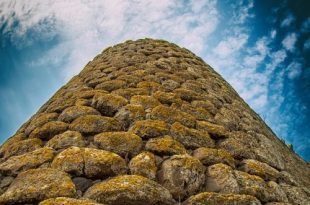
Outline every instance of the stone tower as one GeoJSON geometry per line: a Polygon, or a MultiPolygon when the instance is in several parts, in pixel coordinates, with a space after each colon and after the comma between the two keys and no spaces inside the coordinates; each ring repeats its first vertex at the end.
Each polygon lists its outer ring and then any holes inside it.
{"type": "Polygon", "coordinates": [[[292,204],[305,205],[310,203],[310,166],[284,144],[261,119],[239,96],[227,82],[208,65],[188,50],[162,40],[143,39],[135,41],[129,41],[106,49],[87,64],[80,74],[74,77],[64,86],[27,122],[9,139],[0,147],[0,192],[0,204],[80,205],[94,205],[98,204],[115,205],[205,205],[209,204],[242,205],[285,205],[292,204]]]}

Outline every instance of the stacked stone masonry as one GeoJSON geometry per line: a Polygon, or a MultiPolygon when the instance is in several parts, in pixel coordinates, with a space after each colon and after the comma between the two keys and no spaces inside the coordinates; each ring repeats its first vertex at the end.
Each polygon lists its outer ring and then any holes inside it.
{"type": "Polygon", "coordinates": [[[106,49],[85,66],[81,73],[74,77],[64,86],[27,122],[10,138],[0,147],[0,204],[80,205],[201,205],[205,204],[242,205],[303,205],[310,204],[310,166],[283,143],[262,120],[239,96],[227,82],[208,65],[188,50],[162,40],[143,39],[135,41],[128,41],[106,49]]]}

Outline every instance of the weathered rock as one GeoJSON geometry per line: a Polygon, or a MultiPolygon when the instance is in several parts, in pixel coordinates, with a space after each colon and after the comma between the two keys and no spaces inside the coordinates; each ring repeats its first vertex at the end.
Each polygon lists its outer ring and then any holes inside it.
{"type": "Polygon", "coordinates": [[[84,175],[90,178],[103,178],[108,176],[112,176],[126,173],[126,164],[125,160],[118,155],[114,153],[107,151],[90,148],[70,147],[62,152],[56,156],[51,165],[53,167],[78,176],[84,175]]]}
{"type": "Polygon", "coordinates": [[[266,197],[270,202],[274,201],[274,202],[278,201],[279,202],[288,202],[288,199],[285,192],[283,190],[278,184],[272,181],[270,181],[266,183],[265,189],[265,193],[266,197]]]}
{"type": "Polygon", "coordinates": [[[207,168],[207,176],[206,191],[213,192],[227,193],[231,193],[238,194],[239,192],[239,186],[237,181],[234,175],[233,169],[230,167],[224,164],[220,163],[221,164],[215,164],[207,168]]]}
{"type": "Polygon", "coordinates": [[[297,182],[292,175],[285,171],[281,171],[279,174],[278,179],[278,183],[284,183],[295,186],[298,184],[297,182]]]}
{"type": "Polygon", "coordinates": [[[45,200],[38,204],[41,205],[105,205],[103,204],[94,202],[90,200],[84,199],[76,199],[64,197],[57,197],[59,198],[54,198],[45,200]]]}
{"type": "Polygon", "coordinates": [[[130,157],[134,156],[139,153],[143,145],[142,140],[139,136],[133,133],[129,132],[102,132],[104,133],[97,134],[94,138],[94,143],[101,149],[102,149],[113,152],[124,157],[126,156],[130,157]]]}
{"type": "Polygon", "coordinates": [[[157,120],[161,120],[166,122],[170,124],[173,124],[174,122],[178,122],[188,127],[195,127],[196,125],[196,120],[193,116],[189,114],[173,108],[167,106],[161,105],[160,105],[152,109],[152,110],[150,114],[151,119],[157,120]]]}
{"type": "Polygon", "coordinates": [[[193,91],[185,88],[178,88],[174,90],[175,93],[179,95],[182,100],[190,102],[194,100],[200,100],[202,99],[199,94],[199,93],[193,91]]]}
{"type": "Polygon", "coordinates": [[[88,189],[84,195],[84,197],[89,198],[95,200],[100,203],[105,203],[111,205],[141,205],[146,204],[151,205],[155,205],[159,204],[164,205],[171,205],[175,203],[169,191],[155,182],[151,180],[141,176],[135,175],[121,175],[94,185],[88,189]]]}
{"type": "Polygon", "coordinates": [[[128,100],[130,100],[132,96],[139,95],[147,95],[149,94],[147,89],[143,88],[127,88],[125,89],[118,89],[113,91],[112,93],[115,94],[119,95],[127,99],[128,100]]]}
{"type": "Polygon", "coordinates": [[[48,122],[41,127],[37,128],[33,131],[31,133],[29,136],[30,138],[34,138],[49,139],[55,136],[56,135],[61,133],[67,130],[68,126],[69,125],[65,123],[60,121],[50,121],[52,122],[48,122]]]}
{"type": "Polygon", "coordinates": [[[271,180],[276,181],[279,175],[279,172],[275,169],[268,165],[268,164],[260,162],[256,160],[250,159],[246,159],[241,162],[241,166],[238,168],[241,170],[249,173],[250,174],[256,175],[261,177],[266,180],[271,180]]]}
{"type": "Polygon", "coordinates": [[[281,187],[274,182],[270,181],[271,182],[265,183],[265,182],[262,178],[255,175],[251,175],[245,172],[237,171],[235,171],[235,175],[239,185],[240,189],[240,193],[252,195],[258,198],[260,201],[265,202],[270,202],[274,201],[287,202],[287,198],[285,193],[281,188],[281,187]]]}
{"type": "Polygon", "coordinates": [[[306,194],[302,188],[285,184],[280,184],[281,188],[285,193],[287,197],[289,202],[295,205],[305,205],[309,203],[310,201],[310,196],[306,194]]]}
{"type": "Polygon", "coordinates": [[[110,92],[114,90],[119,89],[125,86],[126,85],[125,81],[119,80],[109,80],[111,81],[107,81],[100,84],[95,87],[95,89],[102,89],[106,91],[110,92]]]}
{"type": "Polygon", "coordinates": [[[132,96],[130,100],[130,103],[136,105],[140,105],[144,107],[144,109],[154,108],[155,107],[161,104],[160,103],[156,98],[153,98],[155,97],[144,95],[146,96],[140,95],[134,95],[136,96],[132,96]]]}
{"type": "Polygon", "coordinates": [[[170,136],[166,135],[166,136],[159,138],[153,138],[148,140],[145,146],[146,150],[150,151],[158,155],[162,156],[166,155],[170,155],[185,154],[186,152],[186,150],[183,145],[179,142],[175,140],[170,136]]]}
{"type": "Polygon", "coordinates": [[[82,135],[78,132],[70,130],[58,135],[56,135],[46,143],[46,146],[55,149],[63,149],[67,148],[71,146],[81,147],[85,147],[86,145],[82,135]]]}
{"type": "Polygon", "coordinates": [[[255,150],[254,152],[255,147],[259,146],[258,140],[255,137],[248,133],[245,133],[237,131],[238,132],[230,132],[229,137],[218,142],[218,147],[224,149],[230,153],[233,157],[238,159],[249,158],[255,158],[255,150]]]}
{"type": "Polygon", "coordinates": [[[205,192],[198,194],[191,197],[184,202],[183,205],[210,205],[222,204],[223,205],[261,205],[260,201],[255,198],[255,197],[248,195],[227,194],[221,194],[209,192],[205,192]]]}
{"type": "Polygon", "coordinates": [[[38,169],[33,169],[20,173],[6,191],[5,193],[0,196],[0,204],[21,204],[34,203],[45,199],[57,197],[74,197],[76,192],[75,187],[69,176],[65,173],[61,171],[55,169],[47,168],[40,168],[38,169]]]}
{"type": "Polygon", "coordinates": [[[155,155],[149,152],[142,152],[131,160],[129,164],[129,167],[131,174],[136,175],[140,175],[146,177],[150,179],[155,180],[156,176],[157,169],[155,155]]]}
{"type": "Polygon", "coordinates": [[[136,105],[128,104],[120,109],[115,115],[115,119],[116,119],[120,122],[121,122],[124,128],[127,128],[131,126],[133,122],[138,121],[146,119],[145,118],[146,113],[142,105],[136,105]]]}
{"type": "Polygon", "coordinates": [[[170,158],[166,160],[162,163],[161,168],[158,173],[158,180],[160,184],[167,188],[176,200],[183,199],[200,191],[205,182],[206,178],[204,172],[205,172],[205,168],[198,159],[195,158],[188,155],[175,155],[170,158]]]}
{"type": "Polygon", "coordinates": [[[41,113],[35,117],[30,123],[25,130],[25,134],[28,135],[34,130],[42,126],[48,122],[57,120],[57,118],[59,114],[57,113],[41,113]]]}
{"type": "Polygon", "coordinates": [[[76,177],[72,179],[73,183],[75,184],[76,190],[80,190],[81,192],[85,192],[89,187],[93,185],[93,181],[89,179],[82,177],[76,177]]]}
{"type": "MultiPolygon", "coordinates": [[[[208,100],[199,100],[197,101],[192,101],[191,104],[195,107],[199,107],[203,108],[213,115],[214,116],[216,114],[217,110],[213,103],[212,103],[208,100]]],[[[221,128],[219,129],[211,129],[211,130],[215,130],[216,131],[215,135],[216,134],[222,134],[221,130],[223,129],[221,128]],[[221,132],[219,133],[218,132],[219,130],[221,132]]],[[[205,128],[204,123],[203,123],[199,125],[202,127],[200,128],[205,128]]],[[[209,130],[210,130],[210,126],[208,126],[209,130]]],[[[202,122],[204,122],[203,120],[202,122]]],[[[218,126],[217,128],[219,128],[218,126]]]]}
{"type": "Polygon", "coordinates": [[[88,115],[100,115],[100,113],[98,111],[91,107],[85,106],[73,106],[68,108],[67,108],[59,115],[58,120],[69,123],[75,119],[81,116],[88,115]]]}
{"type": "Polygon", "coordinates": [[[126,99],[120,96],[112,94],[96,94],[93,98],[92,102],[92,106],[98,110],[99,110],[102,115],[107,116],[114,116],[114,115],[121,107],[125,106],[128,102],[126,99]]]}
{"type": "Polygon", "coordinates": [[[13,143],[5,147],[1,150],[4,158],[7,158],[11,156],[21,155],[22,154],[33,151],[40,148],[43,145],[42,140],[35,138],[33,139],[28,139],[22,140],[17,143],[13,143]]]}
{"type": "Polygon", "coordinates": [[[54,159],[51,165],[52,168],[58,169],[66,172],[70,174],[73,174],[77,176],[81,176],[83,174],[84,170],[84,158],[83,154],[84,154],[82,149],[78,147],[69,147],[57,155],[54,159]]]}
{"type": "Polygon", "coordinates": [[[180,86],[181,85],[177,82],[171,79],[167,80],[166,80],[162,82],[162,84],[163,88],[167,91],[172,91],[180,86]]]}
{"type": "Polygon", "coordinates": [[[1,145],[0,150],[0,155],[2,158],[5,154],[8,155],[9,155],[11,154],[7,154],[5,153],[11,152],[10,151],[10,147],[13,146],[13,147],[21,141],[25,139],[25,135],[22,133],[18,133],[20,134],[16,134],[9,138],[6,142],[1,145]]]}
{"type": "Polygon", "coordinates": [[[140,121],[136,121],[129,130],[129,131],[134,133],[141,137],[142,138],[151,138],[161,136],[168,134],[169,130],[169,126],[163,121],[157,120],[144,120],[140,121]]]}
{"type": "Polygon", "coordinates": [[[69,128],[72,130],[87,134],[94,134],[103,132],[108,131],[120,131],[121,129],[121,124],[116,120],[114,118],[101,116],[95,115],[85,115],[87,116],[82,116],[76,119],[70,124],[69,128]]]}
{"type": "MultiPolygon", "coordinates": [[[[119,44],[106,49],[86,65],[82,72],[74,77],[40,108],[37,113],[18,129],[16,133],[0,147],[0,195],[12,187],[17,179],[16,175],[28,169],[40,170],[33,179],[31,183],[24,181],[28,191],[13,193],[9,196],[5,194],[5,200],[1,204],[37,204],[46,198],[50,182],[42,181],[46,168],[69,174],[76,188],[60,188],[67,190],[69,198],[55,199],[59,195],[51,196],[49,203],[83,204],[87,203],[83,197],[84,193],[88,188],[92,199],[98,199],[97,203],[120,205],[131,204],[139,205],[152,204],[180,204],[197,194],[199,200],[191,203],[200,204],[257,204],[257,199],[263,204],[278,203],[305,204],[309,201],[310,191],[310,166],[279,140],[259,116],[244,102],[227,82],[199,57],[187,50],[162,40],[143,39],[119,44]],[[100,184],[104,184],[105,190],[91,189],[100,184]],[[110,183],[110,177],[120,177],[117,183],[110,183]],[[139,176],[118,176],[131,173],[139,176]],[[211,193],[199,195],[206,191],[211,193]]],[[[64,177],[57,175],[55,185],[61,184],[64,177]]]]}
{"type": "Polygon", "coordinates": [[[211,123],[212,122],[204,121],[198,121],[197,124],[197,129],[207,131],[211,136],[212,137],[216,139],[224,137],[227,137],[227,130],[223,126],[211,123]]]}
{"type": "Polygon", "coordinates": [[[10,176],[6,176],[8,177],[3,177],[5,178],[1,179],[0,188],[6,187],[10,185],[14,179],[14,177],[10,176]]]}
{"type": "Polygon", "coordinates": [[[46,162],[48,162],[52,160],[54,156],[54,150],[50,148],[44,147],[28,153],[22,154],[24,155],[14,156],[10,157],[9,159],[4,162],[0,164],[0,173],[7,175],[16,175],[20,172],[33,168],[35,168],[46,162]]]}
{"type": "Polygon", "coordinates": [[[218,163],[223,163],[235,168],[235,162],[233,157],[226,151],[222,149],[216,149],[204,147],[202,147],[197,149],[196,149],[193,154],[193,156],[200,160],[206,166],[218,163]]]}
{"type": "Polygon", "coordinates": [[[248,174],[249,173],[239,171],[235,171],[235,174],[237,181],[239,185],[240,193],[254,196],[261,200],[265,201],[263,202],[268,202],[264,193],[265,181],[261,178],[257,176],[248,174]]]}
{"type": "Polygon", "coordinates": [[[154,96],[160,103],[170,105],[174,103],[177,104],[181,104],[182,102],[182,101],[178,95],[172,92],[166,92],[158,91],[154,93],[154,96]]]}
{"type": "Polygon", "coordinates": [[[180,142],[187,148],[193,149],[201,147],[214,147],[215,145],[214,141],[212,140],[207,132],[200,131],[195,129],[189,128],[185,126],[180,123],[176,122],[171,127],[171,134],[173,138],[180,142]]]}

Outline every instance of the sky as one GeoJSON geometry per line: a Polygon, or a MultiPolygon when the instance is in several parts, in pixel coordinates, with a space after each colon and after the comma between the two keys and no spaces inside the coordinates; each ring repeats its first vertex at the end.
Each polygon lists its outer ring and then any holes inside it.
{"type": "Polygon", "coordinates": [[[83,68],[85,64],[107,47],[131,39],[149,38],[164,39],[189,49],[202,58],[227,80],[248,104],[252,107],[280,138],[293,145],[295,152],[309,162],[310,158],[310,19],[310,1],[304,0],[250,0],[246,1],[212,0],[66,0],[9,0],[0,0],[0,139],[1,143],[13,134],[28,119],[63,85],[83,68]]]}

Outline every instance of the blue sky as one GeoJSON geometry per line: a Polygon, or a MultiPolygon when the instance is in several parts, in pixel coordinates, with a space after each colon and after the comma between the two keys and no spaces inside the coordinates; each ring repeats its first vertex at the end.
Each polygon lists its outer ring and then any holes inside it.
{"type": "Polygon", "coordinates": [[[130,39],[136,39],[148,37],[165,39],[187,48],[199,55],[228,81],[246,101],[266,122],[278,136],[294,146],[295,151],[310,162],[310,133],[309,129],[310,119],[310,1],[304,0],[279,1],[261,0],[254,1],[200,0],[185,1],[177,0],[118,0],[94,1],[76,0],[60,1],[50,0],[42,1],[38,0],[16,1],[0,0],[0,114],[0,141],[2,142],[10,136],[59,88],[82,69],[85,64],[106,47],[130,39]]]}

